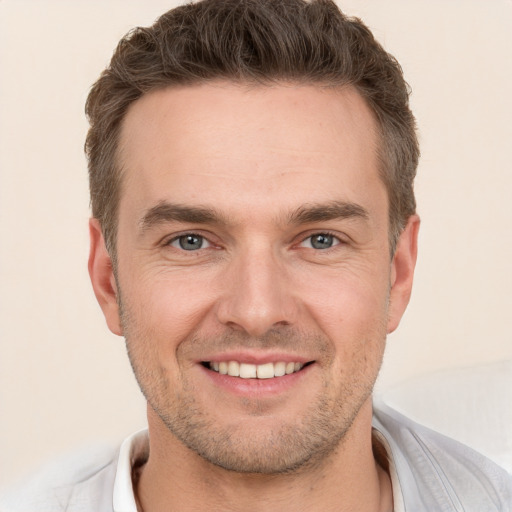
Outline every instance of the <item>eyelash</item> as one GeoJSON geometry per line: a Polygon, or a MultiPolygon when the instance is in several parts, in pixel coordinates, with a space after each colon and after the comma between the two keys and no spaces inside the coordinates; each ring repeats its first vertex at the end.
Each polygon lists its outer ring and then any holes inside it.
{"type": "Polygon", "coordinates": [[[321,237],[319,236],[329,237],[333,239],[333,244],[329,247],[324,248],[320,248],[308,247],[316,250],[317,251],[327,251],[336,247],[345,243],[340,237],[340,236],[332,232],[326,231],[319,231],[310,234],[306,237],[302,239],[298,246],[303,246],[308,240],[312,240],[315,237],[321,237]]]}
{"type": "Polygon", "coordinates": [[[188,252],[195,252],[201,249],[206,249],[214,244],[205,236],[198,233],[192,232],[187,232],[176,236],[165,242],[164,246],[169,246],[174,247],[173,243],[177,243],[181,245],[180,242],[181,239],[192,238],[197,238],[201,239],[201,246],[195,250],[191,249],[187,250],[183,246],[179,247],[175,247],[176,249],[181,250],[188,252]],[[206,243],[208,247],[204,247],[204,243],[206,243]]]}

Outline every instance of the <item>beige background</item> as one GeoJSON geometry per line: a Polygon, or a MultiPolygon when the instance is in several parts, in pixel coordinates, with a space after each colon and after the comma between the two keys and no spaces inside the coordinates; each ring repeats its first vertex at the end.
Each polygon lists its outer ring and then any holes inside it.
{"type": "MultiPolygon", "coordinates": [[[[87,125],[82,111],[88,88],[108,61],[117,40],[134,25],[150,24],[159,14],[176,3],[171,0],[74,1],[40,0],[0,0],[0,455],[0,484],[8,482],[44,459],[78,445],[100,439],[115,442],[144,424],[144,405],[125,356],[123,341],[108,332],[89,285],[86,269],[88,202],[86,168],[82,148],[87,125]]],[[[423,219],[416,284],[411,304],[399,331],[391,337],[379,386],[385,387],[409,377],[439,369],[512,358],[510,326],[512,190],[511,154],[512,88],[512,4],[510,0],[439,0],[435,1],[349,0],[340,3],[346,12],[362,17],[389,51],[398,58],[413,89],[412,104],[418,119],[423,154],[417,182],[418,209],[423,219]]]]}

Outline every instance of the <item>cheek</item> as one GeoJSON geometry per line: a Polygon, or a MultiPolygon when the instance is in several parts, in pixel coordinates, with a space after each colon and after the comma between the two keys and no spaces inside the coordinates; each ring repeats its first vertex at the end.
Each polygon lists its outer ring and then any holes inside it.
{"type": "Polygon", "coordinates": [[[149,271],[138,276],[132,273],[132,278],[127,282],[126,287],[122,286],[123,294],[123,302],[125,302],[130,315],[130,321],[138,331],[137,336],[152,340],[158,344],[160,350],[166,353],[175,349],[180,342],[191,336],[201,323],[211,306],[213,298],[211,291],[195,276],[190,276],[185,273],[168,272],[164,271],[149,271]]]}
{"type": "Polygon", "coordinates": [[[367,273],[363,276],[347,271],[342,270],[338,272],[330,272],[323,276],[319,274],[312,280],[303,280],[304,284],[299,292],[304,299],[306,307],[316,324],[320,326],[330,338],[342,335],[349,337],[349,333],[356,339],[364,334],[380,329],[387,319],[389,284],[385,275],[377,272],[367,273]]]}

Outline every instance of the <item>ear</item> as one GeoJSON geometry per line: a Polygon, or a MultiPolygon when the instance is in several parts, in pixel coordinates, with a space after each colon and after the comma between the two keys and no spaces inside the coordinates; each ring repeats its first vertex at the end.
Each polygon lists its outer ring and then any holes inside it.
{"type": "Polygon", "coordinates": [[[412,288],[414,272],[417,256],[418,235],[420,220],[416,214],[409,218],[406,226],[399,238],[391,266],[391,282],[390,299],[387,332],[391,333],[397,328],[402,317],[409,302],[412,288]]]}
{"type": "Polygon", "coordinates": [[[109,329],[116,335],[122,335],[122,331],[117,298],[117,288],[112,266],[112,262],[107,250],[99,221],[93,217],[89,222],[90,242],[90,251],[88,265],[89,273],[95,295],[104,314],[109,329]]]}

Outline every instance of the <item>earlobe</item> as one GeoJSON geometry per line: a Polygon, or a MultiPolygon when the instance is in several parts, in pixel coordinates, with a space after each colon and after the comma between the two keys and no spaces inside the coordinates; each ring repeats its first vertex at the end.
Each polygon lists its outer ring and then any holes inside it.
{"type": "Polygon", "coordinates": [[[391,333],[397,328],[408,304],[411,295],[414,272],[417,256],[418,235],[420,220],[417,215],[413,215],[409,219],[398,241],[392,263],[391,272],[391,282],[390,299],[387,332],[391,333]]]}
{"type": "Polygon", "coordinates": [[[107,250],[99,221],[93,217],[89,222],[90,244],[90,249],[88,267],[90,277],[96,298],[104,314],[109,329],[115,334],[122,335],[122,331],[118,305],[116,284],[112,266],[112,262],[107,250]]]}

